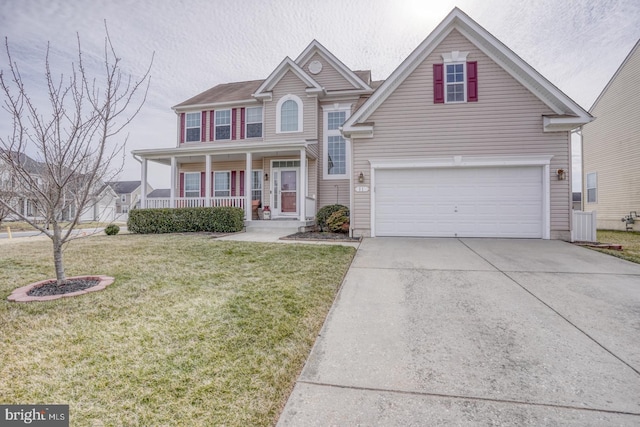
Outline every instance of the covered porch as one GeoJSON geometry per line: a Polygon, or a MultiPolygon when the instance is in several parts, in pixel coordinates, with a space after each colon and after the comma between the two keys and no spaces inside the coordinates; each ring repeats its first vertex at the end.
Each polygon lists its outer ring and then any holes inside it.
{"type": "Polygon", "coordinates": [[[201,143],[166,149],[135,150],[131,153],[141,164],[141,174],[142,188],[145,188],[148,178],[147,173],[149,161],[168,166],[170,177],[170,197],[150,198],[141,194],[141,208],[169,208],[230,206],[244,209],[246,223],[269,217],[275,220],[295,220],[304,222],[315,217],[317,186],[317,141],[295,141],[275,144],[259,143],[201,143]]]}

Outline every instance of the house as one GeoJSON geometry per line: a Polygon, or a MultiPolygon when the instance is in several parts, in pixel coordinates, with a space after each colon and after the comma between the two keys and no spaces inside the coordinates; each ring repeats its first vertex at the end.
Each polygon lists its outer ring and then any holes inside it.
{"type": "Polygon", "coordinates": [[[578,192],[573,192],[572,195],[572,209],[578,211],[582,210],[582,193],[578,192]]]}
{"type": "MultiPolygon", "coordinates": [[[[46,221],[45,214],[38,207],[37,201],[16,187],[15,183],[9,175],[9,171],[5,163],[0,163],[0,197],[11,202],[12,208],[30,220],[37,221],[46,221]]],[[[93,221],[106,222],[113,221],[115,212],[116,201],[118,197],[111,187],[104,184],[100,184],[90,198],[79,217],[79,222],[88,222],[93,221]]],[[[34,159],[24,153],[10,152],[20,163],[30,179],[40,186],[45,178],[47,165],[34,159]]],[[[75,216],[75,200],[74,195],[70,193],[65,196],[62,220],[69,221],[75,216]]],[[[5,219],[11,221],[21,220],[20,216],[8,210],[1,209],[1,213],[5,214],[5,219]]]]}
{"type": "MultiPolygon", "coordinates": [[[[106,182],[115,192],[118,197],[116,203],[116,214],[128,213],[132,209],[139,207],[142,186],[140,181],[113,181],[111,182],[106,182]]],[[[147,182],[145,194],[149,194],[153,189],[147,182]]]]}
{"type": "MultiPolygon", "coordinates": [[[[594,103],[589,112],[598,119],[582,127],[583,195],[583,210],[588,211],[597,211],[597,228],[625,230],[627,226],[621,219],[633,212],[640,212],[640,48],[640,39],[614,74],[594,103]]],[[[640,224],[633,224],[635,230],[640,230],[640,224]]]]}
{"type": "Polygon", "coordinates": [[[132,151],[142,164],[142,182],[146,182],[147,161],[171,166],[171,186],[169,199],[142,200],[145,207],[234,206],[244,208],[247,227],[254,223],[251,212],[256,204],[270,208],[272,219],[292,219],[304,224],[324,205],[338,203],[350,206],[350,234],[357,236],[435,236],[502,237],[571,239],[570,132],[593,118],[517,55],[456,7],[384,82],[373,82],[370,71],[353,71],[315,39],[294,59],[286,57],[266,79],[220,84],[173,107],[176,114],[176,147],[132,151]]]}
{"type": "Polygon", "coordinates": [[[154,189],[154,190],[150,192],[147,196],[148,199],[157,198],[170,198],[171,193],[171,189],[154,189]]]}

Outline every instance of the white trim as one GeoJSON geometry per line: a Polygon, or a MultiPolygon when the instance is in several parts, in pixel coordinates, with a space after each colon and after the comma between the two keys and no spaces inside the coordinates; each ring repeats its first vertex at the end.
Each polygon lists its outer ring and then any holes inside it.
{"type": "Polygon", "coordinates": [[[585,175],[585,192],[583,200],[585,205],[588,204],[598,204],[598,172],[586,172],[585,175]],[[589,175],[593,175],[595,179],[595,186],[589,187],[589,175]],[[595,190],[595,200],[591,201],[589,199],[589,189],[595,190]]]}
{"type": "Polygon", "coordinates": [[[245,108],[245,122],[244,137],[245,139],[262,138],[264,137],[265,130],[264,117],[264,108],[261,104],[260,106],[246,107],[245,108]],[[250,124],[255,124],[259,122],[252,122],[250,123],[248,120],[248,110],[250,109],[254,109],[256,108],[260,108],[261,110],[261,119],[260,123],[262,126],[261,136],[259,137],[249,137],[248,134],[248,125],[250,124]]]}
{"type": "MultiPolygon", "coordinates": [[[[269,204],[272,214],[272,218],[276,218],[280,217],[289,218],[296,216],[299,216],[300,212],[299,199],[299,192],[301,192],[300,181],[301,166],[281,167],[274,168],[274,162],[279,162],[296,161],[300,162],[300,158],[294,159],[290,158],[286,159],[280,159],[276,158],[270,160],[270,171],[271,175],[269,185],[270,195],[269,204]],[[283,170],[288,171],[296,171],[296,213],[282,213],[282,200],[278,199],[278,208],[274,208],[274,201],[280,194],[277,190],[276,192],[275,181],[276,183],[274,170],[277,170],[278,174],[283,170]]],[[[278,182],[281,183],[281,176],[279,176],[278,182]]]]}
{"type": "Polygon", "coordinates": [[[213,137],[213,141],[227,141],[232,140],[233,131],[232,127],[233,127],[233,109],[221,109],[219,110],[214,110],[214,115],[213,122],[209,125],[214,127],[213,137]],[[217,137],[217,126],[229,126],[229,138],[219,139],[217,137]],[[218,113],[226,111],[230,112],[229,113],[229,124],[219,125],[215,122],[217,122],[218,113]]]}
{"type": "Polygon", "coordinates": [[[288,94],[280,98],[276,106],[276,134],[292,133],[296,133],[303,132],[303,104],[301,99],[296,95],[292,94],[288,94]],[[281,110],[282,106],[285,102],[290,100],[296,102],[298,109],[298,126],[297,130],[291,131],[281,131],[281,110]]]}
{"type": "Polygon", "coordinates": [[[443,61],[445,64],[450,63],[466,63],[469,52],[451,51],[453,52],[447,53],[443,53],[442,55],[443,61]]]}
{"type": "Polygon", "coordinates": [[[259,98],[271,97],[271,92],[273,88],[284,75],[290,70],[309,88],[322,92],[323,88],[297,64],[288,57],[286,57],[267,78],[252,96],[259,98]]]}
{"type": "Polygon", "coordinates": [[[323,115],[323,142],[322,140],[323,156],[322,163],[323,167],[322,176],[324,180],[339,180],[348,179],[351,169],[351,145],[350,141],[346,136],[342,135],[341,126],[335,130],[328,130],[328,114],[331,112],[345,112],[345,121],[350,117],[352,104],[343,103],[343,104],[336,103],[329,105],[322,105],[323,115]],[[342,136],[345,141],[345,174],[329,174],[327,169],[328,161],[328,140],[329,136],[342,136]]]}
{"type": "Polygon", "coordinates": [[[195,112],[185,112],[184,140],[184,143],[198,143],[202,142],[202,125],[203,127],[202,118],[202,111],[195,112]],[[187,137],[189,129],[194,129],[197,127],[188,125],[188,120],[189,115],[197,115],[199,124],[198,129],[198,136],[197,140],[189,141],[187,137]]]}
{"type": "Polygon", "coordinates": [[[200,110],[208,110],[223,107],[222,109],[228,109],[233,107],[250,105],[253,104],[257,104],[262,105],[262,101],[258,101],[254,98],[249,99],[233,101],[217,102],[201,104],[191,104],[178,107],[177,105],[171,108],[178,114],[184,112],[188,112],[195,109],[200,110]]]}
{"type": "MultiPolygon", "coordinates": [[[[183,172],[184,176],[184,193],[181,197],[188,198],[197,198],[201,197],[201,190],[202,192],[201,183],[201,172],[183,172]],[[197,175],[197,176],[198,190],[197,188],[198,193],[197,196],[187,196],[187,175],[197,175]]],[[[197,190],[189,190],[192,191],[192,192],[197,190]]]]}
{"type": "Polygon", "coordinates": [[[370,166],[371,186],[372,190],[370,194],[370,217],[371,237],[376,237],[375,228],[376,221],[375,202],[375,173],[377,169],[410,169],[443,168],[490,167],[541,166],[543,178],[542,187],[543,192],[542,221],[542,239],[550,239],[551,210],[550,205],[550,162],[553,155],[540,155],[538,156],[459,156],[435,158],[411,159],[405,159],[390,161],[370,160],[370,166]]]}
{"type": "Polygon", "coordinates": [[[443,70],[444,96],[444,100],[446,104],[458,104],[467,102],[467,62],[450,62],[444,64],[443,70]],[[459,82],[448,82],[447,77],[448,73],[447,70],[447,66],[454,66],[456,65],[462,65],[463,70],[462,71],[463,77],[462,81],[463,89],[463,100],[457,101],[450,101],[448,98],[448,86],[462,84],[459,82]]]}

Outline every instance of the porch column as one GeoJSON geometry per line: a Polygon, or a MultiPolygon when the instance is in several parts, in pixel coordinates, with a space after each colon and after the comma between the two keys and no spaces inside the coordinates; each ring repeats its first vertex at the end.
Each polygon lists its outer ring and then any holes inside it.
{"type": "Polygon", "coordinates": [[[302,148],[300,151],[300,179],[298,192],[299,196],[299,221],[306,221],[306,183],[307,179],[306,156],[306,149],[302,148]]]}
{"type": "Polygon", "coordinates": [[[171,172],[170,195],[170,207],[175,209],[176,205],[175,201],[176,193],[176,188],[177,166],[176,157],[172,155],[171,160],[171,172]]]}
{"type": "Polygon", "coordinates": [[[140,203],[142,209],[146,208],[146,200],[147,196],[146,192],[147,182],[147,159],[143,157],[141,164],[141,186],[140,203]]]}
{"type": "Polygon", "coordinates": [[[205,206],[212,206],[211,201],[211,155],[207,154],[205,157],[205,206]]]}
{"type": "Polygon", "coordinates": [[[245,198],[244,202],[245,206],[245,221],[252,221],[252,163],[252,153],[247,151],[246,156],[245,177],[245,182],[244,186],[245,190],[245,198]]]}

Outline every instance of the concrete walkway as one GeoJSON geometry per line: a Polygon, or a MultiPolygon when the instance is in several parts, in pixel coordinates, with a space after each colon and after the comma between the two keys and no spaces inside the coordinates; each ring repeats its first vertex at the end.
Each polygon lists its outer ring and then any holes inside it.
{"type": "Polygon", "coordinates": [[[360,425],[401,426],[488,425],[512,426],[571,425],[579,426],[640,425],[640,266],[560,241],[525,240],[365,238],[344,281],[343,286],[280,419],[278,426],[349,426],[360,425]]]}

